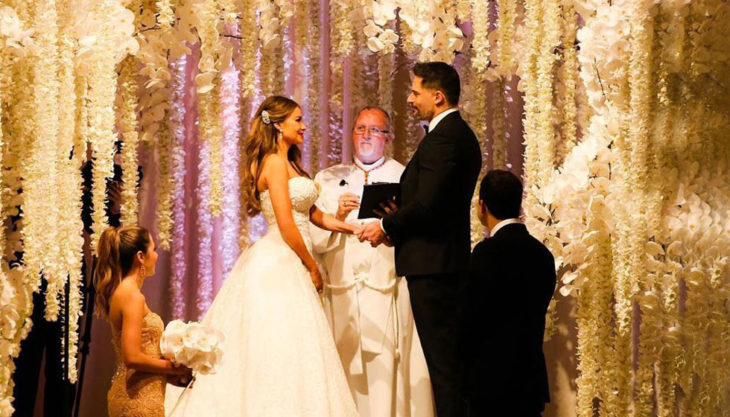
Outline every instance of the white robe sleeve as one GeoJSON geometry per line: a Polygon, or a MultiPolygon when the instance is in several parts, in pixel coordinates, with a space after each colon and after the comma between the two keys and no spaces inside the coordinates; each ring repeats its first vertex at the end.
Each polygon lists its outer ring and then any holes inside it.
{"type": "MultiPolygon", "coordinates": [[[[345,242],[345,235],[341,233],[332,232],[322,229],[311,223],[310,224],[310,232],[314,253],[323,254],[338,248],[343,249],[345,242]]],[[[331,202],[331,181],[326,181],[326,170],[320,172],[315,176],[314,180],[320,187],[321,192],[318,199],[315,204],[319,210],[325,213],[335,215],[337,208],[337,200],[331,202]]]]}

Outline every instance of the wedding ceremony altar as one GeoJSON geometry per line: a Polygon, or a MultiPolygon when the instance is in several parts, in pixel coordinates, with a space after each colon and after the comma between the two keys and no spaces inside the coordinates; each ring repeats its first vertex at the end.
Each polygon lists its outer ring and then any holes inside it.
{"type": "MultiPolygon", "coordinates": [[[[151,230],[160,254],[156,274],[144,290],[148,305],[165,320],[201,320],[242,252],[267,232],[263,216],[247,217],[241,181],[245,143],[255,111],[267,96],[282,95],[299,102],[307,128],[301,148],[303,168],[312,176],[326,168],[351,161],[355,111],[370,104],[390,112],[394,137],[385,154],[406,165],[426,132],[407,105],[415,63],[439,60],[455,66],[461,77],[460,113],[475,132],[482,152],[483,169],[509,169],[524,181],[523,223],[555,256],[558,284],[548,312],[544,346],[551,391],[544,417],[643,416],[730,416],[730,81],[730,2],[719,0],[0,0],[0,385],[0,417],[13,416],[20,395],[31,396],[40,417],[45,377],[39,376],[38,394],[16,391],[17,364],[40,321],[59,326],[52,339],[60,353],[67,400],[60,415],[107,416],[106,394],[116,363],[108,324],[93,314],[90,283],[98,237],[109,224],[141,225],[151,230]]],[[[477,218],[475,192],[471,221],[473,245],[487,233],[477,218]]],[[[483,300],[515,296],[491,293],[483,300]]]]}

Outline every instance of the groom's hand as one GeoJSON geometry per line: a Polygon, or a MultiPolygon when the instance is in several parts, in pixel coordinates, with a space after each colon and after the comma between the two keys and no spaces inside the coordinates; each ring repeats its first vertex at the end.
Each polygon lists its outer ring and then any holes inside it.
{"type": "Polygon", "coordinates": [[[380,209],[374,209],[373,212],[382,218],[398,211],[398,207],[394,200],[389,200],[384,203],[380,203],[380,209]]]}
{"type": "Polygon", "coordinates": [[[361,242],[366,240],[370,242],[373,247],[377,246],[384,242],[387,238],[387,235],[383,231],[378,221],[374,221],[365,225],[360,232],[359,236],[358,236],[361,242]]]}

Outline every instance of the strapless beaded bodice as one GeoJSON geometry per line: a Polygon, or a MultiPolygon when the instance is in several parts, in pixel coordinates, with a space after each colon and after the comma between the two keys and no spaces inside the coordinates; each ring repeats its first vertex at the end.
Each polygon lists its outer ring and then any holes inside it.
{"type": "MultiPolygon", "coordinates": [[[[160,373],[148,373],[127,368],[123,360],[120,331],[112,331],[113,346],[117,357],[117,370],[113,377],[111,386],[107,396],[109,417],[164,417],[164,402],[165,386],[167,382],[165,375],[160,373]]],[[[141,347],[144,354],[154,358],[162,358],[159,344],[160,339],[164,330],[164,325],[159,315],[150,311],[142,318],[141,339],[141,347]]]]}
{"type": "MultiPolygon", "coordinates": [[[[290,178],[288,182],[289,188],[289,194],[292,206],[292,214],[297,227],[304,238],[308,240],[309,232],[309,213],[311,208],[318,198],[318,191],[313,180],[302,176],[290,178]]],[[[268,189],[260,193],[262,212],[270,231],[276,227],[276,218],[268,189]]]]}

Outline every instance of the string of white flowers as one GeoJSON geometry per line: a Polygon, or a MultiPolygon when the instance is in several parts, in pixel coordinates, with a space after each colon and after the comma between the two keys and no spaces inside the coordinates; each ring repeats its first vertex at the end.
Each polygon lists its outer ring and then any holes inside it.
{"type": "MultiPolygon", "coordinates": [[[[5,103],[4,92],[9,87],[12,81],[8,63],[9,57],[6,57],[5,34],[0,33],[0,103],[5,103]]],[[[6,376],[0,375],[0,402],[4,411],[2,415],[11,415],[14,410],[10,404],[12,393],[12,380],[10,375],[6,376]]],[[[8,294],[12,291],[12,287],[4,268],[0,268],[0,294],[8,294]]],[[[3,130],[8,128],[3,123],[4,118],[2,105],[0,105],[0,161],[5,167],[3,155],[5,151],[3,130]]],[[[8,373],[13,373],[13,357],[7,351],[0,356],[0,365],[8,373]]],[[[14,10],[6,6],[0,5],[0,19],[10,21],[9,14],[13,14],[13,21],[17,23],[17,17],[14,10]]],[[[12,342],[15,337],[16,329],[4,328],[0,330],[3,343],[12,342]]],[[[0,259],[5,261],[6,237],[4,227],[0,227],[0,259]]],[[[3,301],[8,302],[7,315],[14,314],[12,321],[13,325],[20,316],[16,307],[3,297],[3,301]]],[[[0,219],[5,220],[4,202],[0,206],[0,219]]],[[[5,183],[5,176],[0,172],[0,185],[5,183]]]]}
{"type": "Polygon", "coordinates": [[[169,251],[172,237],[173,220],[172,216],[174,184],[174,179],[171,154],[173,137],[168,124],[170,119],[160,121],[157,132],[154,151],[157,156],[157,169],[158,173],[157,190],[157,206],[156,215],[157,245],[164,250],[169,251]]]}
{"type": "Polygon", "coordinates": [[[689,415],[709,415],[707,408],[709,404],[708,379],[708,336],[707,303],[713,298],[709,286],[709,272],[704,264],[704,248],[702,235],[696,231],[711,226],[700,206],[707,204],[701,194],[706,180],[706,170],[696,162],[701,160],[702,150],[706,145],[702,143],[702,132],[705,128],[699,125],[703,119],[694,119],[706,115],[705,104],[701,95],[706,93],[695,91],[694,87],[702,77],[702,54],[708,52],[702,35],[703,29],[697,25],[705,19],[708,11],[706,2],[695,2],[690,5],[688,42],[684,66],[686,95],[688,112],[687,134],[684,145],[687,162],[688,185],[687,218],[690,223],[690,233],[686,240],[688,247],[683,259],[688,270],[684,277],[687,289],[685,305],[686,352],[688,369],[685,385],[693,391],[682,403],[681,410],[689,415]]]}
{"type": "Polygon", "coordinates": [[[240,102],[237,95],[239,88],[238,82],[239,77],[235,68],[226,68],[222,74],[221,100],[223,131],[222,158],[222,170],[224,174],[222,180],[224,192],[223,198],[221,246],[220,250],[223,258],[222,269],[222,275],[227,276],[234,266],[240,252],[238,241],[240,235],[241,223],[239,216],[240,208],[239,171],[240,141],[240,102]]]}
{"type": "Polygon", "coordinates": [[[264,47],[263,44],[260,50],[258,76],[259,86],[262,96],[265,97],[275,94],[276,90],[279,86],[276,84],[277,74],[277,67],[280,63],[277,59],[281,53],[280,43],[273,46],[264,47]]]}
{"type": "Polygon", "coordinates": [[[343,21],[348,19],[344,12],[345,6],[337,2],[329,9],[330,27],[330,60],[329,64],[330,70],[328,110],[328,136],[323,142],[326,146],[326,156],[324,161],[320,160],[320,164],[330,166],[341,162],[342,157],[341,153],[342,143],[340,139],[343,135],[342,126],[343,104],[343,85],[344,59],[354,45],[350,45],[355,40],[346,38],[350,35],[347,29],[348,23],[343,21]]]}
{"type": "Polygon", "coordinates": [[[472,0],[471,7],[472,11],[471,18],[473,34],[471,64],[480,76],[485,73],[490,63],[489,32],[490,21],[489,18],[489,2],[480,0],[472,0]]]}
{"type": "Polygon", "coordinates": [[[37,279],[41,273],[47,282],[45,318],[50,321],[56,321],[60,310],[59,295],[63,288],[66,276],[62,276],[58,260],[59,252],[56,239],[59,210],[57,203],[57,159],[56,150],[59,127],[58,115],[55,111],[59,99],[58,25],[55,0],[43,0],[31,4],[35,29],[36,49],[33,55],[32,75],[33,79],[33,99],[35,110],[30,116],[33,120],[33,136],[29,141],[27,152],[27,167],[23,183],[25,227],[23,231],[24,239],[24,261],[27,266],[26,273],[29,279],[33,276],[37,279]]]}
{"type": "Polygon", "coordinates": [[[88,137],[88,84],[85,76],[77,73],[75,79],[75,95],[76,99],[75,108],[75,118],[74,153],[74,157],[77,161],[77,165],[85,163],[87,159],[88,137]]]}
{"type": "Polygon", "coordinates": [[[543,32],[541,38],[540,50],[536,65],[537,102],[540,104],[537,122],[538,136],[537,140],[538,164],[538,177],[533,179],[535,184],[542,185],[543,179],[548,178],[555,166],[555,131],[553,125],[553,114],[555,110],[553,102],[553,70],[557,57],[553,50],[560,44],[560,21],[559,6],[557,0],[546,0],[541,2],[542,8],[542,19],[541,23],[543,32]]]}
{"type": "MultiPolygon", "coordinates": [[[[615,355],[611,364],[615,379],[613,383],[615,387],[629,387],[633,376],[632,336],[634,312],[634,281],[637,277],[633,274],[638,272],[632,262],[632,249],[636,249],[631,217],[636,204],[630,204],[616,208],[616,238],[613,250],[615,254],[614,271],[614,294],[616,301],[614,307],[616,318],[616,333],[614,349],[615,355]]],[[[623,67],[617,71],[616,79],[626,84],[617,86],[625,97],[618,106],[620,119],[619,134],[616,141],[617,156],[615,194],[622,200],[632,202],[634,197],[631,188],[631,151],[628,139],[629,110],[628,106],[629,96],[628,90],[627,69],[623,67]]],[[[614,392],[614,401],[609,401],[609,412],[625,415],[631,412],[633,389],[619,389],[614,392]]]]}
{"type": "Polygon", "coordinates": [[[640,333],[637,363],[635,373],[636,391],[634,401],[634,410],[640,415],[647,415],[653,413],[654,401],[654,368],[659,356],[660,327],[659,300],[654,290],[654,282],[659,271],[651,266],[655,262],[654,257],[661,254],[661,246],[655,242],[647,242],[647,227],[646,212],[648,208],[648,182],[649,168],[647,162],[648,157],[650,117],[652,113],[650,92],[653,32],[653,19],[650,13],[651,1],[634,1],[631,7],[631,53],[629,63],[630,108],[631,108],[629,132],[631,155],[630,181],[635,198],[631,200],[635,204],[632,210],[631,241],[632,255],[631,262],[634,278],[634,291],[638,292],[636,300],[641,311],[640,333]]]}
{"type": "Polygon", "coordinates": [[[198,235],[197,250],[198,269],[196,280],[194,305],[195,309],[195,319],[201,319],[213,300],[213,242],[212,238],[213,228],[213,221],[210,209],[210,168],[211,164],[210,153],[211,141],[200,141],[198,147],[199,154],[198,169],[198,180],[196,186],[196,191],[198,196],[196,209],[198,218],[196,222],[198,235]]]}
{"type": "Polygon", "coordinates": [[[244,0],[240,2],[239,15],[241,20],[240,27],[243,28],[240,32],[240,49],[238,59],[239,65],[240,87],[242,100],[249,100],[254,96],[256,85],[256,58],[257,44],[258,40],[255,31],[246,29],[256,27],[256,9],[254,8],[251,0],[244,0]]]}
{"type": "MultiPolygon", "coordinates": [[[[0,91],[4,92],[0,114],[4,113],[1,126],[4,145],[2,149],[3,172],[2,177],[2,215],[18,215],[17,206],[22,203],[23,197],[18,191],[21,187],[21,180],[24,152],[19,152],[26,147],[25,141],[31,131],[33,119],[29,117],[33,110],[32,95],[25,91],[30,83],[30,67],[32,63],[27,50],[30,45],[30,31],[25,30],[26,25],[30,20],[27,3],[0,6],[0,21],[4,22],[0,29],[0,91]]],[[[0,355],[0,414],[9,417],[14,411],[12,406],[14,382],[12,378],[15,368],[14,358],[19,354],[21,341],[25,339],[32,325],[29,317],[33,309],[32,292],[40,278],[36,275],[31,277],[22,272],[24,267],[8,268],[14,252],[23,250],[21,236],[24,221],[20,219],[15,222],[16,230],[8,230],[0,257],[4,260],[0,275],[0,294],[3,306],[3,324],[0,328],[0,342],[4,347],[0,355]]]]}
{"type": "Polygon", "coordinates": [[[353,24],[351,17],[353,11],[352,6],[348,1],[336,1],[330,5],[330,20],[333,32],[338,36],[332,37],[333,55],[340,59],[351,54],[355,49],[356,45],[355,40],[353,24]]]}
{"type": "Polygon", "coordinates": [[[320,154],[319,147],[321,139],[320,132],[321,121],[320,92],[320,72],[323,67],[321,63],[320,14],[319,2],[306,2],[308,6],[307,9],[308,13],[306,18],[309,22],[305,41],[306,45],[306,75],[308,80],[307,87],[307,91],[308,117],[310,121],[309,140],[308,144],[310,156],[309,160],[311,172],[318,171],[320,167],[319,158],[320,154]]]}
{"type": "Polygon", "coordinates": [[[512,50],[514,43],[516,12],[516,1],[512,0],[497,0],[497,7],[498,11],[497,18],[497,28],[498,32],[497,45],[497,56],[498,70],[501,76],[509,80],[514,71],[515,64],[512,50]]]}
{"type": "MultiPolygon", "coordinates": [[[[393,83],[395,68],[395,52],[378,55],[378,97],[382,108],[391,113],[391,118],[394,118],[393,109],[393,83]]],[[[392,157],[392,140],[388,145],[389,149],[389,153],[392,157]]]]}
{"type": "MultiPolygon", "coordinates": [[[[139,44],[140,51],[137,55],[141,65],[139,73],[145,77],[144,88],[140,90],[138,109],[139,113],[140,137],[141,143],[148,147],[154,145],[161,121],[165,119],[170,106],[169,99],[169,88],[168,83],[171,77],[168,67],[168,49],[162,40],[171,33],[168,27],[161,27],[157,21],[155,0],[138,0],[130,4],[130,8],[135,14],[135,36],[139,44]]],[[[195,13],[191,10],[190,14],[195,13]]]]}
{"type": "Polygon", "coordinates": [[[496,86],[492,92],[492,118],[491,116],[492,136],[491,144],[492,150],[492,165],[493,169],[504,169],[506,166],[506,151],[507,149],[505,124],[506,114],[504,95],[504,90],[505,84],[504,79],[501,78],[492,85],[496,86]]]}
{"type": "Polygon", "coordinates": [[[139,177],[137,156],[139,140],[137,114],[137,93],[138,87],[136,69],[136,59],[130,56],[121,63],[119,86],[120,93],[118,105],[119,117],[119,127],[122,138],[121,151],[122,184],[121,199],[121,225],[135,225],[138,221],[138,200],[137,193],[139,177]]]}
{"type": "Polygon", "coordinates": [[[519,86],[524,93],[524,112],[523,125],[525,149],[523,166],[524,180],[526,185],[524,206],[527,217],[533,217],[530,213],[531,208],[535,206],[534,190],[532,184],[538,181],[539,173],[538,163],[539,159],[537,147],[538,143],[538,126],[537,122],[540,109],[538,99],[537,76],[537,59],[540,54],[540,41],[542,34],[542,9],[538,0],[526,0],[524,4],[525,12],[525,30],[528,35],[525,42],[526,56],[519,69],[521,80],[519,86]]]}
{"type": "Polygon", "coordinates": [[[221,213],[223,196],[221,163],[222,159],[222,140],[221,119],[219,110],[220,76],[220,70],[225,63],[221,62],[222,44],[220,40],[218,26],[218,16],[219,8],[216,0],[209,0],[200,5],[200,26],[198,30],[201,54],[198,66],[200,73],[195,77],[198,90],[198,116],[200,136],[201,140],[210,142],[210,171],[209,186],[210,192],[209,201],[211,213],[215,218],[221,213]]]}
{"type": "MultiPolygon", "coordinates": [[[[710,111],[708,128],[703,139],[715,144],[714,149],[709,148],[705,150],[704,160],[713,160],[714,169],[709,178],[717,177],[718,181],[712,181],[707,193],[708,199],[714,213],[727,212],[730,199],[730,151],[730,135],[726,127],[730,125],[730,102],[725,91],[715,91],[704,98],[712,103],[708,109],[724,109],[720,111],[710,111]]],[[[730,406],[730,396],[722,389],[730,383],[730,371],[726,365],[728,354],[726,341],[730,339],[730,323],[716,312],[713,316],[713,325],[710,336],[710,363],[723,365],[711,367],[710,391],[711,401],[711,411],[707,414],[720,414],[730,406]]],[[[705,80],[714,78],[720,80],[725,86],[730,79],[727,59],[722,66],[715,64],[717,57],[723,56],[728,49],[728,41],[724,35],[724,24],[730,16],[730,5],[721,2],[709,10],[712,19],[703,34],[703,43],[707,45],[712,54],[703,55],[703,63],[706,69],[705,80]]],[[[730,271],[726,259],[716,256],[711,258],[710,275],[711,292],[714,298],[711,311],[719,312],[730,300],[730,271]]],[[[710,242],[716,242],[715,248],[730,246],[730,221],[727,216],[713,216],[712,237],[708,237],[710,242]]]]}
{"type": "Polygon", "coordinates": [[[583,417],[594,416],[593,402],[602,396],[600,381],[605,359],[601,346],[608,341],[604,338],[611,332],[606,320],[611,318],[606,314],[610,309],[610,290],[607,297],[600,287],[610,274],[611,263],[610,259],[611,253],[609,230],[605,223],[605,202],[600,194],[592,198],[587,212],[586,229],[592,231],[583,235],[580,244],[593,249],[581,267],[583,280],[577,293],[577,307],[576,316],[578,347],[577,352],[579,361],[577,365],[579,376],[576,381],[577,391],[577,415],[583,417]]]}
{"type": "Polygon", "coordinates": [[[87,77],[88,89],[87,93],[88,103],[88,140],[92,151],[93,165],[93,183],[92,190],[93,212],[92,216],[93,224],[92,246],[95,247],[101,233],[108,225],[108,220],[105,213],[107,180],[112,180],[114,169],[114,158],[116,136],[114,132],[115,121],[114,106],[116,87],[116,79],[115,64],[111,53],[104,51],[97,51],[96,60],[90,67],[91,74],[87,77]]]}
{"type": "Polygon", "coordinates": [[[218,217],[222,210],[223,199],[222,166],[223,155],[222,154],[222,145],[223,135],[221,123],[222,122],[220,110],[220,85],[221,81],[218,77],[214,82],[214,88],[206,94],[199,95],[198,101],[199,105],[198,110],[201,139],[210,142],[210,165],[210,197],[209,201],[211,213],[213,217],[218,217]]]}
{"type": "Polygon", "coordinates": [[[562,100],[560,108],[562,112],[561,123],[561,145],[558,151],[559,155],[563,158],[570,152],[577,142],[577,117],[576,90],[578,82],[578,63],[575,43],[578,26],[578,20],[572,3],[564,3],[562,13],[563,13],[562,24],[562,42],[563,58],[560,69],[560,80],[562,95],[562,100]]]}
{"type": "MultiPolygon", "coordinates": [[[[79,215],[81,211],[82,183],[80,158],[71,155],[76,152],[74,148],[75,132],[75,71],[73,58],[75,45],[72,32],[74,21],[73,9],[69,0],[65,0],[58,3],[60,32],[59,47],[60,84],[59,93],[59,124],[57,156],[58,166],[57,188],[58,192],[58,205],[64,209],[59,211],[58,228],[58,237],[60,272],[63,277],[68,277],[68,310],[66,315],[67,331],[61,338],[61,350],[68,352],[66,368],[68,380],[75,383],[77,377],[76,363],[79,321],[82,309],[81,274],[84,241],[82,236],[83,224],[79,215]],[[66,346],[66,335],[69,342],[66,346]]],[[[62,298],[66,296],[61,290],[62,298]]]]}
{"type": "Polygon", "coordinates": [[[174,184],[172,213],[173,217],[173,224],[170,251],[171,258],[169,292],[171,299],[170,303],[173,319],[184,319],[186,306],[185,299],[186,275],[188,271],[188,266],[185,240],[189,233],[186,215],[186,208],[192,196],[186,196],[186,179],[187,175],[186,162],[186,135],[184,123],[186,117],[190,117],[186,103],[186,94],[193,94],[185,87],[189,81],[187,68],[189,59],[194,60],[192,56],[185,56],[180,59],[171,63],[171,68],[174,75],[171,86],[172,90],[172,104],[170,116],[170,124],[173,140],[172,144],[173,184],[174,184]]]}
{"type": "MultiPolygon", "coordinates": [[[[658,38],[654,45],[653,55],[658,72],[655,107],[652,136],[657,148],[653,153],[655,166],[649,184],[653,186],[652,193],[652,205],[649,209],[649,235],[662,245],[663,253],[656,258],[660,265],[661,271],[655,281],[655,287],[658,294],[663,327],[660,343],[662,347],[655,370],[656,376],[656,414],[660,417],[666,417],[673,415],[675,404],[675,388],[677,369],[676,356],[678,352],[677,319],[678,283],[676,279],[676,270],[673,265],[676,260],[671,258],[669,252],[672,242],[663,223],[667,215],[667,203],[671,200],[670,196],[678,186],[677,176],[669,170],[667,157],[660,149],[666,149],[671,142],[672,132],[669,127],[668,118],[670,113],[668,85],[668,64],[662,55],[667,45],[668,37],[659,30],[654,34],[658,38]]],[[[670,18],[665,8],[659,7],[654,27],[659,27],[670,18]]]]}

